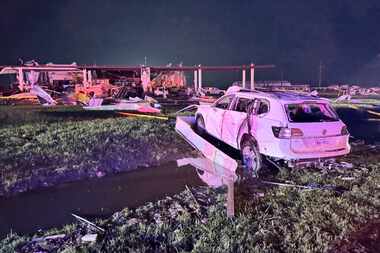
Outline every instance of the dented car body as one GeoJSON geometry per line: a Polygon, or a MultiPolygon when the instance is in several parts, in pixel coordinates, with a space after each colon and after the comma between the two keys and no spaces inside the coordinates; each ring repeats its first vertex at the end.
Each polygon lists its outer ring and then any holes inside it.
{"type": "Polygon", "coordinates": [[[291,166],[304,164],[344,155],[350,152],[349,134],[345,125],[339,118],[331,106],[328,100],[317,97],[288,92],[263,92],[247,90],[238,90],[238,91],[226,94],[211,105],[200,105],[196,112],[196,126],[198,130],[209,134],[240,151],[242,156],[243,163],[247,162],[257,169],[261,166],[261,160],[263,156],[278,160],[282,160],[291,166]]]}

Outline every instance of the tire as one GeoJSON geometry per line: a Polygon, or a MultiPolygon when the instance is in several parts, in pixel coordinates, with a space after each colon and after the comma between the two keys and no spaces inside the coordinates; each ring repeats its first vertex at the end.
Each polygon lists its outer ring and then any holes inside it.
{"type": "Polygon", "coordinates": [[[242,163],[244,167],[244,173],[248,174],[248,175],[253,177],[257,177],[260,170],[262,166],[262,158],[257,146],[255,142],[252,138],[247,138],[242,141],[240,149],[240,152],[242,163]]]}
{"type": "Polygon", "coordinates": [[[196,121],[196,128],[197,132],[201,135],[205,133],[206,133],[205,127],[205,123],[203,117],[201,116],[197,116],[196,121]]]}

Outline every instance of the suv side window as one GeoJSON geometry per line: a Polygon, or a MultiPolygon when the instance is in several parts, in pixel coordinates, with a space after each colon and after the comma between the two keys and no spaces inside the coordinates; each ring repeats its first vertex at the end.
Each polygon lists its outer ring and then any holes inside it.
{"type": "Polygon", "coordinates": [[[216,102],[215,107],[221,109],[227,110],[229,107],[229,106],[233,100],[233,96],[227,96],[220,99],[220,100],[216,102]]]}
{"type": "Polygon", "coordinates": [[[238,98],[238,101],[237,102],[234,110],[238,112],[245,112],[246,114],[247,110],[247,107],[250,102],[254,100],[246,98],[245,98],[238,98]]]}
{"type": "Polygon", "coordinates": [[[264,100],[260,100],[260,104],[257,112],[258,115],[263,114],[269,112],[269,102],[263,99],[264,100]]]}

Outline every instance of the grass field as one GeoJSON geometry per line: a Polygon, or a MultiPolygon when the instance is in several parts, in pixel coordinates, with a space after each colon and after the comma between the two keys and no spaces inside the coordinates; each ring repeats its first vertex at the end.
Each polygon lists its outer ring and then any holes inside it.
{"type": "Polygon", "coordinates": [[[117,117],[111,113],[83,111],[77,108],[60,108],[53,110],[53,108],[34,109],[16,108],[6,109],[2,108],[0,114],[3,119],[0,135],[0,162],[1,166],[0,195],[27,190],[35,187],[51,185],[56,183],[94,176],[99,172],[106,174],[133,169],[139,166],[157,165],[161,162],[177,158],[191,152],[191,148],[175,134],[173,125],[166,121],[136,119],[117,117]]]}
{"type": "Polygon", "coordinates": [[[30,243],[32,239],[42,235],[26,236],[10,235],[0,243],[1,252],[48,250],[63,252],[226,252],[344,252],[343,250],[362,250],[359,252],[376,252],[379,246],[379,234],[380,196],[380,171],[378,150],[371,150],[362,155],[361,153],[353,154],[347,159],[355,164],[353,169],[333,168],[327,170],[309,169],[298,171],[284,170],[273,176],[272,180],[287,181],[292,183],[304,185],[314,184],[335,186],[340,191],[335,191],[330,188],[322,189],[306,190],[293,187],[274,187],[264,186],[249,180],[235,185],[236,218],[226,218],[225,200],[227,191],[223,188],[215,190],[204,188],[194,188],[176,195],[154,203],[149,203],[136,209],[125,209],[106,220],[97,223],[107,230],[104,234],[100,233],[97,241],[92,244],[81,244],[79,238],[89,230],[80,224],[67,225],[63,229],[47,231],[45,235],[64,233],[68,235],[62,241],[30,243]],[[259,196],[257,192],[262,192],[265,196],[259,196]],[[365,228],[373,226],[370,230],[365,228]]]}

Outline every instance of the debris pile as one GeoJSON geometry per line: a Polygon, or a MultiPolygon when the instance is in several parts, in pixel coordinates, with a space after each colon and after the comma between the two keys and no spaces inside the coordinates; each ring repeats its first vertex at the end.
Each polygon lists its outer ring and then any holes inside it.
{"type": "Polygon", "coordinates": [[[103,234],[104,230],[100,229],[95,224],[91,225],[87,222],[81,221],[79,224],[73,225],[71,229],[65,233],[62,233],[45,236],[36,236],[22,244],[18,245],[17,252],[58,252],[72,248],[85,247],[95,243],[99,235],[103,234]]]}

